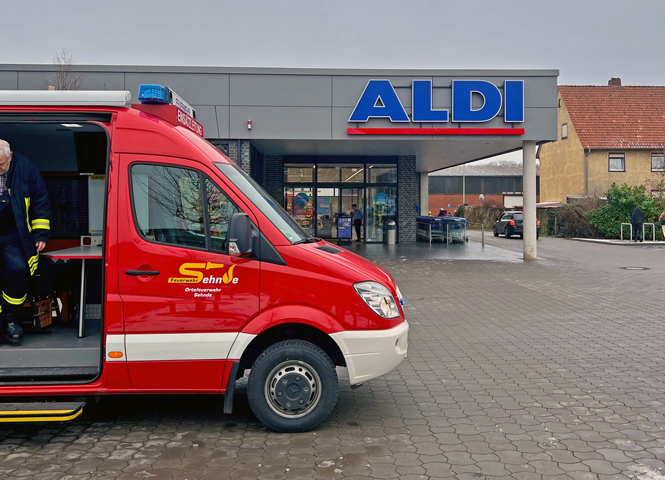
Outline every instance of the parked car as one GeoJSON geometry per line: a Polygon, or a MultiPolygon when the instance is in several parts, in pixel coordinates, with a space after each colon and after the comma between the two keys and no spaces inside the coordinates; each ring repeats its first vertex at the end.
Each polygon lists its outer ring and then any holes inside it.
{"type": "MultiPolygon", "coordinates": [[[[498,236],[503,233],[507,239],[514,235],[518,235],[523,239],[523,222],[524,216],[522,211],[507,211],[500,216],[495,223],[493,229],[493,233],[496,238],[498,236]]],[[[539,238],[540,228],[540,222],[536,220],[537,229],[536,236],[537,240],[539,238]]]]}

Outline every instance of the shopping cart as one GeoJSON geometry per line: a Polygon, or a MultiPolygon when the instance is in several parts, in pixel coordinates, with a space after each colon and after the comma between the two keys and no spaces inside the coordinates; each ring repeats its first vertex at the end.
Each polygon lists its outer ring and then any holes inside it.
{"type": "Polygon", "coordinates": [[[434,241],[439,241],[447,243],[463,243],[468,241],[467,228],[469,222],[468,218],[452,217],[437,217],[424,216],[420,217],[416,217],[417,223],[417,238],[431,242],[434,241]]]}

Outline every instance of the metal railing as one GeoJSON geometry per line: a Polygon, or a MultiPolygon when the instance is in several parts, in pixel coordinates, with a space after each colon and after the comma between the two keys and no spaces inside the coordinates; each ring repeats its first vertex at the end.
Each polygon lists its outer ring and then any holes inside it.
{"type": "MultiPolygon", "coordinates": [[[[655,227],[655,223],[644,223],[642,227],[642,240],[646,242],[646,232],[648,231],[646,227],[651,225],[652,229],[652,238],[654,242],[656,240],[655,227]]],[[[626,225],[630,227],[630,241],[633,242],[633,227],[631,223],[621,223],[621,241],[623,241],[623,227],[626,225]]],[[[635,234],[637,237],[637,230],[635,234]]]]}
{"type": "Polygon", "coordinates": [[[633,237],[633,231],[632,224],[630,223],[621,223],[621,241],[623,241],[623,227],[626,225],[630,227],[630,240],[632,243],[633,237]]]}

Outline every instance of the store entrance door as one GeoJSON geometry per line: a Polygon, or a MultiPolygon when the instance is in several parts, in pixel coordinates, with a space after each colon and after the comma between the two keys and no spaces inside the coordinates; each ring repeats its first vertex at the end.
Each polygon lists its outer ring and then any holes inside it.
{"type": "MultiPolygon", "coordinates": [[[[334,187],[321,187],[317,189],[317,197],[316,201],[317,211],[317,229],[316,236],[327,239],[337,239],[337,218],[340,216],[352,216],[353,209],[351,205],[355,204],[364,212],[364,189],[360,187],[346,187],[342,188],[334,187]]],[[[361,229],[361,238],[364,238],[363,229],[361,229]]]]}

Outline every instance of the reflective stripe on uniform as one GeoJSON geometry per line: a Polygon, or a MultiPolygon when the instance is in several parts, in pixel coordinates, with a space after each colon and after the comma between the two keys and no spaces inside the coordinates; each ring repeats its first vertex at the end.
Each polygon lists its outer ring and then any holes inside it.
{"type": "Polygon", "coordinates": [[[33,256],[28,259],[28,264],[30,272],[31,277],[32,276],[36,270],[38,266],[39,254],[38,254],[34,256],[33,256]]]}
{"type": "Polygon", "coordinates": [[[32,230],[32,228],[31,223],[29,217],[30,197],[25,197],[26,213],[26,218],[28,230],[30,233],[32,230]]]}
{"type": "Polygon", "coordinates": [[[47,219],[35,219],[30,222],[31,224],[31,228],[34,229],[43,229],[50,230],[50,221],[47,219]]]}
{"type": "Polygon", "coordinates": [[[4,291],[2,294],[4,300],[8,303],[12,305],[22,305],[25,301],[27,297],[27,294],[23,296],[23,297],[19,299],[10,297],[4,291]]]}

